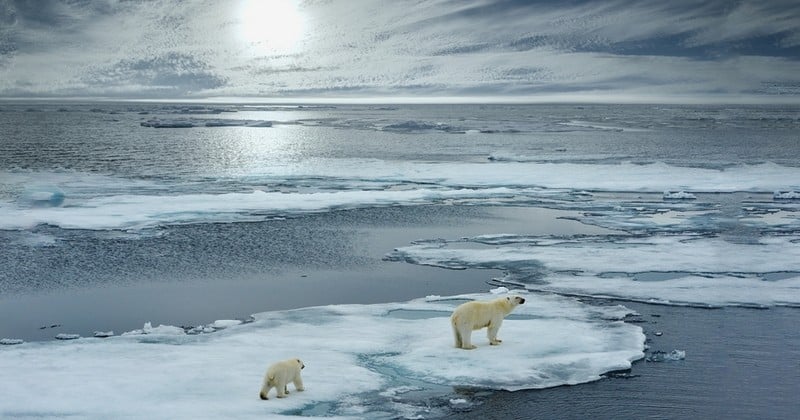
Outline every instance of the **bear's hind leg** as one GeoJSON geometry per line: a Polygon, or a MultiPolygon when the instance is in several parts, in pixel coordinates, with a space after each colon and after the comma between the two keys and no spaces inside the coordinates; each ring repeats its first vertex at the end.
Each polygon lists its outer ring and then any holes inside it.
{"type": "Polygon", "coordinates": [[[268,400],[268,394],[272,387],[273,386],[266,384],[268,383],[264,383],[261,390],[259,395],[261,400],[268,400]]]}
{"type": "Polygon", "coordinates": [[[286,396],[286,383],[277,383],[276,386],[278,393],[277,397],[280,398],[285,398],[286,396]]]}
{"type": "Polygon", "coordinates": [[[471,330],[466,332],[466,333],[462,331],[460,334],[461,335],[462,343],[461,348],[467,350],[471,350],[476,348],[476,346],[472,345],[471,342],[471,330]]]}
{"type": "Polygon", "coordinates": [[[462,346],[462,341],[461,336],[458,330],[454,325],[452,328],[453,329],[455,345],[456,348],[461,348],[462,346]]]}

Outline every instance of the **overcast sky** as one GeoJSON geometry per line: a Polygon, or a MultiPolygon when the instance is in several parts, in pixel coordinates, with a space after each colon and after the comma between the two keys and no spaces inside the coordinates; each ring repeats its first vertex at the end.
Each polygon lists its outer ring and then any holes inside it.
{"type": "Polygon", "coordinates": [[[731,0],[586,1],[562,0],[448,0],[410,1],[394,0],[134,1],[108,0],[20,1],[0,0],[0,97],[204,98],[209,97],[308,98],[352,98],[501,97],[537,101],[557,98],[618,101],[655,100],[800,101],[800,0],[735,1],[731,0]]]}

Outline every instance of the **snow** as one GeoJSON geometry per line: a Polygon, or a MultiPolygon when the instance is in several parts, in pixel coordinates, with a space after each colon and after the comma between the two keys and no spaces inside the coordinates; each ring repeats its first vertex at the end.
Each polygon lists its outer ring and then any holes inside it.
{"type": "Polygon", "coordinates": [[[672,191],[665,191],[663,195],[663,200],[693,200],[697,198],[694,194],[688,193],[684,191],[670,192],[672,191]]]}
{"type": "Polygon", "coordinates": [[[642,237],[600,237],[552,238],[502,235],[492,241],[494,237],[485,235],[470,240],[467,248],[462,241],[423,241],[393,250],[386,259],[454,269],[471,268],[493,268],[511,272],[511,282],[520,282],[529,276],[528,289],[584,296],[610,297],[649,302],[711,306],[800,306],[800,238],[789,235],[763,237],[756,243],[731,242],[718,237],[703,237],[679,235],[642,237]],[[787,273],[784,279],[764,281],[770,273],[787,273]],[[661,275],[661,280],[647,280],[653,273],[661,275]],[[474,246],[485,241],[485,246],[474,246]]]}
{"type": "MultiPolygon", "coordinates": [[[[0,173],[8,190],[23,189],[31,183],[48,181],[51,189],[63,190],[64,202],[57,206],[31,206],[29,200],[0,197],[0,212],[8,216],[0,219],[0,229],[21,230],[44,224],[77,229],[141,229],[165,225],[187,223],[249,221],[290,214],[325,211],[333,209],[429,204],[449,201],[490,204],[501,202],[560,202],[566,205],[576,205],[575,193],[583,194],[596,191],[668,193],[667,201],[680,197],[680,203],[663,203],[675,207],[696,193],[747,191],[767,193],[798,189],[795,179],[800,179],[800,169],[768,163],[716,169],[675,167],[662,163],[641,165],[626,163],[611,165],[596,164],[509,162],[394,162],[370,159],[318,159],[311,162],[283,162],[255,167],[230,175],[247,181],[240,191],[222,194],[193,190],[188,186],[77,173],[0,173]],[[269,185],[291,185],[298,186],[285,191],[271,191],[269,185]]],[[[791,193],[781,193],[781,197],[791,198],[791,193]]]]}
{"type": "Polygon", "coordinates": [[[155,118],[141,122],[140,125],[144,127],[161,128],[182,128],[205,127],[272,127],[271,121],[257,120],[227,119],[195,118],[183,118],[173,119],[155,118]]]}
{"type": "Polygon", "coordinates": [[[669,352],[659,351],[653,351],[647,356],[646,361],[651,362],[661,362],[676,361],[685,360],[686,355],[685,351],[676,349],[669,352]]]}
{"type": "Polygon", "coordinates": [[[780,191],[775,191],[773,196],[775,200],[796,200],[800,199],[800,191],[788,191],[784,192],[780,191]]]}
{"type": "Polygon", "coordinates": [[[149,418],[277,418],[290,415],[368,418],[386,416],[387,411],[417,418],[429,408],[415,405],[409,395],[421,389],[447,394],[453,385],[510,390],[541,388],[599,380],[604,372],[629,368],[632,361],[644,358],[644,335],[640,327],[619,320],[631,311],[619,306],[591,306],[567,297],[533,294],[504,322],[499,335],[505,340],[501,346],[489,346],[484,333],[475,331],[476,350],[466,351],[453,348],[449,322],[450,311],[467,299],[491,299],[492,294],[486,293],[374,305],[335,305],[256,314],[253,322],[234,325],[211,334],[191,335],[176,327],[146,325],[143,329],[113,337],[30,343],[0,347],[0,369],[7,379],[0,405],[0,417],[149,418]],[[262,401],[257,397],[264,371],[271,362],[297,356],[303,360],[305,392],[292,392],[287,398],[262,401]],[[428,315],[410,319],[390,316],[395,311],[421,311],[428,315]]]}

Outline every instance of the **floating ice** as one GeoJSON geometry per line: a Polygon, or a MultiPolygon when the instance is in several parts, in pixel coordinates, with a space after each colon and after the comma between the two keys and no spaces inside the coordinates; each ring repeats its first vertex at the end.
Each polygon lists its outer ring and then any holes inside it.
{"type": "Polygon", "coordinates": [[[62,205],[65,199],[65,193],[57,187],[53,186],[40,186],[28,189],[22,194],[21,201],[24,203],[34,207],[57,207],[62,205]]]}
{"type": "Polygon", "coordinates": [[[651,353],[646,357],[646,361],[651,362],[656,362],[677,361],[684,360],[686,355],[685,351],[676,349],[669,352],[662,351],[658,350],[651,353]]]}
{"type": "Polygon", "coordinates": [[[95,331],[93,335],[96,338],[106,338],[111,337],[115,335],[113,331],[105,331],[107,332],[99,331],[95,331]]]}
{"type": "Polygon", "coordinates": [[[243,322],[239,320],[218,320],[210,324],[210,326],[217,329],[222,329],[241,324],[243,322]]]}
{"type": "Polygon", "coordinates": [[[141,122],[140,125],[144,127],[161,128],[182,128],[205,127],[272,127],[271,121],[257,120],[223,119],[197,118],[165,119],[155,118],[141,122]]]}
{"type": "Polygon", "coordinates": [[[775,191],[773,197],[776,200],[800,200],[800,191],[788,191],[784,192],[780,191],[775,191]]]}
{"type": "Polygon", "coordinates": [[[458,200],[472,204],[541,204],[591,212],[585,219],[589,223],[607,223],[613,228],[659,224],[659,220],[679,224],[683,221],[705,223],[701,217],[692,217],[679,207],[694,205],[697,210],[712,211],[702,204],[671,199],[661,203],[664,208],[675,211],[675,217],[665,218],[658,208],[643,203],[641,212],[626,206],[616,208],[585,194],[599,191],[664,193],[678,187],[684,190],[717,192],[750,191],[766,193],[799,187],[792,181],[800,178],[800,168],[782,166],[770,163],[729,167],[724,170],[676,167],[661,163],[638,165],[627,163],[615,165],[595,165],[511,162],[454,162],[440,163],[418,162],[394,162],[358,159],[322,159],[311,162],[283,162],[272,165],[259,165],[251,171],[232,175],[233,192],[221,195],[219,187],[211,184],[208,191],[200,190],[194,182],[187,185],[111,178],[90,174],[0,173],[0,191],[22,188],[28,180],[53,179],[69,198],[66,206],[36,206],[0,197],[0,213],[8,216],[0,219],[0,229],[26,229],[42,224],[81,229],[138,229],[171,224],[250,221],[291,214],[346,208],[427,204],[458,200]],[[261,191],[271,185],[289,186],[283,191],[261,191]]]}
{"type": "Polygon", "coordinates": [[[74,340],[80,338],[80,336],[81,335],[77,334],[60,333],[55,336],[55,339],[60,340],[74,340]]]}
{"type": "Polygon", "coordinates": [[[672,191],[665,191],[663,195],[663,200],[693,200],[697,198],[694,194],[688,193],[684,191],[670,192],[672,191]]]}
{"type": "Polygon", "coordinates": [[[133,330],[123,333],[123,335],[147,335],[151,334],[158,335],[184,335],[186,331],[182,328],[174,326],[162,325],[155,327],[154,328],[150,322],[146,322],[142,329],[133,330]]]}
{"type": "MultiPolygon", "coordinates": [[[[503,245],[483,248],[464,247],[462,242],[422,242],[399,248],[387,255],[386,259],[454,269],[473,268],[501,269],[513,273],[513,283],[528,280],[528,289],[576,295],[607,297],[665,303],[721,306],[725,305],[748,306],[800,306],[800,275],[790,275],[800,272],[800,240],[794,236],[762,237],[757,243],[733,243],[720,238],[687,236],[619,237],[534,238],[521,236],[517,242],[509,235],[501,235],[503,245]],[[762,279],[767,273],[790,273],[786,278],[767,282],[762,279]],[[668,273],[668,279],[645,281],[646,273],[668,273]]],[[[487,237],[482,235],[475,242],[487,241],[487,237]]]]}
{"type": "Polygon", "coordinates": [[[528,295],[530,303],[522,306],[504,322],[499,335],[505,340],[501,346],[489,346],[485,337],[474,337],[478,348],[469,352],[453,348],[449,322],[450,312],[466,299],[491,299],[491,293],[426,300],[374,305],[336,305],[257,314],[254,321],[204,335],[173,335],[179,328],[147,327],[148,335],[125,334],[102,340],[87,338],[67,342],[31,343],[0,348],[0,372],[15,381],[6,381],[0,405],[0,417],[51,416],[55,417],[104,418],[145,417],[172,418],[274,418],[283,415],[321,416],[392,417],[391,413],[413,417],[421,415],[429,407],[416,407],[405,398],[420,389],[445,394],[455,385],[509,390],[539,388],[599,380],[604,372],[630,368],[631,362],[644,357],[644,335],[640,327],[619,320],[631,311],[618,306],[589,306],[574,299],[550,295],[528,295]],[[307,366],[303,372],[305,392],[293,392],[288,399],[259,400],[258,391],[265,369],[272,361],[299,356],[307,366]],[[425,315],[411,319],[391,316],[398,311],[417,311],[425,315]]]}
{"type": "Polygon", "coordinates": [[[263,220],[268,214],[273,216],[288,213],[304,213],[351,207],[424,204],[442,200],[465,199],[487,195],[497,196],[514,194],[504,187],[488,190],[459,189],[455,190],[436,190],[426,189],[391,191],[345,191],[306,193],[265,192],[258,190],[247,193],[165,195],[119,195],[95,198],[75,203],[68,207],[27,209],[0,205],[0,210],[9,215],[0,221],[0,229],[25,229],[40,224],[49,224],[63,228],[86,229],[138,229],[170,224],[232,221],[263,220]]]}
{"type": "Polygon", "coordinates": [[[436,130],[448,132],[455,130],[451,126],[441,123],[434,123],[422,121],[406,121],[404,122],[395,123],[387,125],[382,128],[385,131],[404,132],[408,132],[432,130],[436,130]]]}
{"type": "Polygon", "coordinates": [[[0,339],[0,345],[16,345],[24,343],[24,340],[18,339],[2,338],[4,339],[0,339]]]}

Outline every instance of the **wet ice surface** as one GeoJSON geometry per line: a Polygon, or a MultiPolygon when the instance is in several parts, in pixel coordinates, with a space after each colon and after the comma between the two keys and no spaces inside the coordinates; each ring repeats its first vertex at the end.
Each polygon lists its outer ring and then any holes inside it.
{"type": "Polygon", "coordinates": [[[792,235],[763,237],[756,243],[736,243],[718,237],[673,235],[641,237],[619,236],[558,238],[554,237],[516,237],[511,234],[497,237],[486,236],[456,241],[425,241],[398,249],[387,255],[387,259],[453,269],[488,268],[504,270],[509,274],[501,280],[524,285],[531,290],[547,291],[573,295],[626,299],[665,304],[711,306],[800,306],[800,238],[792,235]]]}
{"type": "Polygon", "coordinates": [[[212,334],[187,335],[182,328],[152,325],[114,337],[77,339],[66,342],[26,343],[0,347],[0,370],[17,380],[6,383],[0,406],[0,415],[11,417],[40,416],[48,417],[117,418],[129,416],[185,418],[232,417],[244,418],[268,415],[336,416],[362,418],[439,415],[450,409],[452,386],[515,390],[541,388],[599,380],[605,372],[629,369],[632,361],[644,358],[644,335],[639,327],[620,320],[631,312],[620,306],[591,306],[571,298],[552,295],[526,294],[526,304],[516,308],[516,317],[507,319],[500,330],[503,344],[490,347],[483,331],[474,332],[475,351],[454,349],[448,316],[456,305],[470,299],[487,299],[497,295],[489,293],[447,297],[432,296],[403,303],[364,305],[334,305],[256,314],[252,323],[218,322],[226,327],[212,334]],[[292,392],[287,399],[261,401],[257,394],[264,371],[270,362],[291,357],[303,358],[305,392],[292,392]],[[431,391],[441,395],[442,406],[430,406],[431,391]],[[392,316],[398,311],[422,313],[416,317],[392,316]]]}

